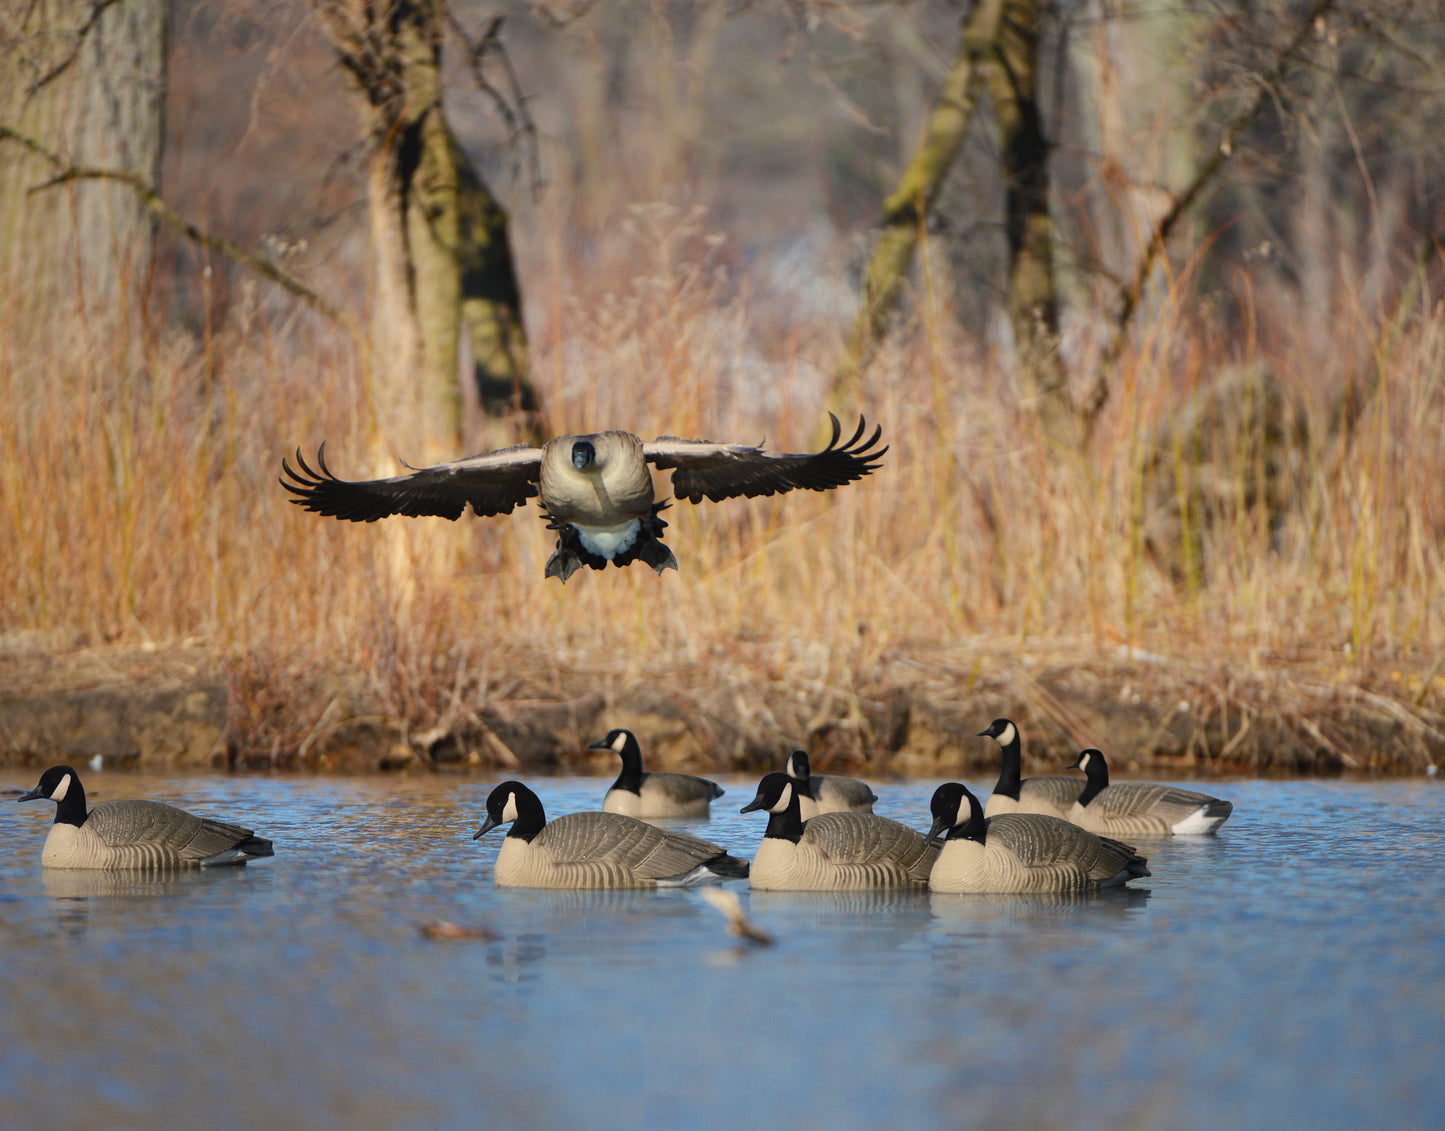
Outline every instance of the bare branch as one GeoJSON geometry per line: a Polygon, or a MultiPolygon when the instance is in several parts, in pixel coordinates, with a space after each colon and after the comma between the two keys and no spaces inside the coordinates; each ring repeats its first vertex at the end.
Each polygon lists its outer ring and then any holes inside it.
{"type": "Polygon", "coordinates": [[[1257,78],[1255,96],[1247,107],[1225,125],[1218,145],[1202,163],[1189,183],[1175,196],[1169,208],[1156,223],[1130,280],[1119,290],[1119,310],[1113,334],[1101,360],[1099,374],[1083,409],[1085,419],[1090,425],[1108,400],[1110,370],[1122,352],[1129,328],[1142,296],[1147,280],[1165,251],[1170,236],[1184,215],[1233,155],[1239,137],[1256,122],[1273,101],[1276,91],[1297,61],[1301,49],[1309,36],[1316,34],[1317,25],[1334,7],[1336,0],[1316,0],[1309,12],[1302,19],[1296,33],[1277,54],[1268,70],[1257,78]]]}
{"type": "MultiPolygon", "coordinates": [[[[478,38],[472,39],[454,13],[448,8],[447,17],[448,24],[464,45],[468,65],[478,89],[492,101],[495,110],[510,134],[509,144],[515,145],[520,139],[525,153],[534,198],[540,194],[542,181],[537,130],[527,106],[528,102],[500,35],[504,17],[498,15],[491,20],[478,38]],[[490,54],[499,61],[504,73],[505,92],[498,89],[485,72],[486,59],[490,54]]],[[[520,159],[514,162],[514,176],[519,175],[520,159]]]]}
{"type": "Polygon", "coordinates": [[[269,279],[333,321],[349,325],[347,316],[320,296],[316,291],[279,266],[225,239],[212,235],[182,217],[167,205],[156,190],[138,174],[122,170],[70,166],[37,142],[0,124],[0,142],[9,138],[43,159],[56,170],[55,175],[28,190],[33,193],[78,180],[106,180],[126,185],[135,193],[142,206],[168,226],[195,242],[246,266],[269,279]]]}
{"type": "Polygon", "coordinates": [[[93,4],[87,20],[74,34],[74,43],[68,54],[27,88],[27,99],[31,98],[44,87],[56,79],[71,66],[79,55],[86,39],[95,27],[106,10],[122,1],[120,0],[93,0],[93,4]]]}

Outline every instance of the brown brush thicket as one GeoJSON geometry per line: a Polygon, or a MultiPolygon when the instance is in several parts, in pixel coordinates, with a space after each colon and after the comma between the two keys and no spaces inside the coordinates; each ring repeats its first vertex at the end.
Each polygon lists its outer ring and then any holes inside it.
{"type": "MultiPolygon", "coordinates": [[[[118,321],[147,328],[140,344],[98,316],[57,312],[43,348],[19,350],[0,304],[0,637],[7,683],[43,677],[61,688],[69,659],[107,651],[119,682],[169,653],[229,689],[223,744],[233,766],[587,765],[582,748],[613,725],[633,725],[654,762],[724,769],[773,763],[797,744],[814,750],[814,767],[945,774],[989,765],[995,753],[973,735],[998,713],[1021,719],[1032,755],[1053,760],[1088,744],[1185,770],[1421,769],[1445,743],[1445,599],[1439,582],[1445,538],[1445,306],[1427,290],[1332,323],[1328,372],[1321,372],[1319,341],[1292,337],[1269,270],[1235,276],[1229,333],[1197,301],[1186,273],[1141,322],[1085,451],[1058,453],[1019,402],[1006,356],[958,327],[945,255],[922,256],[914,311],[877,353],[858,404],[829,404],[828,375],[853,309],[829,299],[840,279],[807,279],[780,310],[776,279],[761,284],[719,217],[727,209],[626,192],[591,165],[582,181],[533,203],[521,242],[537,384],[556,432],[602,428],[732,438],[800,451],[819,442],[828,409],[882,423],[890,452],[876,476],[830,494],[673,507],[664,514],[681,572],[583,571],[564,587],[541,576],[551,540],[534,505],[502,518],[344,524],[295,509],[277,481],[282,456],[325,440],[332,470],[361,479],[376,426],[367,363],[353,335],[243,279],[189,323],[211,275],[187,254],[118,321]]],[[[657,145],[674,144],[692,106],[685,100],[657,145]]],[[[343,288],[356,253],[330,249],[343,288]]],[[[253,121],[251,144],[274,143],[253,121]]]]}

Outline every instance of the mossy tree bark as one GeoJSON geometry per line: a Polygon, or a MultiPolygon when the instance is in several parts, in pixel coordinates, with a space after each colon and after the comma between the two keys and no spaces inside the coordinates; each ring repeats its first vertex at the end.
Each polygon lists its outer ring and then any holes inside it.
{"type": "Polygon", "coordinates": [[[162,150],[168,5],[162,0],[60,0],[54,3],[17,5],[7,35],[0,38],[0,126],[14,133],[0,141],[0,292],[7,296],[6,316],[15,331],[53,332],[55,311],[75,308],[88,317],[118,315],[130,307],[120,301],[132,281],[144,279],[150,268],[155,221],[130,186],[98,179],[67,180],[39,190],[66,168],[83,167],[119,171],[150,187],[157,183],[162,150]]]}
{"type": "Polygon", "coordinates": [[[361,0],[315,0],[340,58],[357,83],[370,150],[368,180],[375,275],[373,331],[376,412],[389,445],[430,463],[455,457],[462,436],[462,401],[458,375],[458,349],[464,311],[478,361],[478,373],[516,390],[516,403],[536,406],[528,377],[518,289],[506,233],[506,216],[463,153],[447,122],[442,99],[441,42],[448,0],[401,0],[379,9],[361,0]]]}
{"type": "Polygon", "coordinates": [[[1051,195],[1047,148],[1037,88],[1039,24],[1038,0],[1006,0],[995,43],[982,68],[998,127],[1005,188],[1005,224],[1009,269],[1006,308],[1015,343],[1016,363],[1046,436],[1060,447],[1077,450],[1083,435],[1082,421],[1069,398],[1068,377],[1059,352],[1059,317],[1053,260],[1055,228],[1050,208],[1051,195]]]}
{"type": "Polygon", "coordinates": [[[979,79],[981,67],[996,41],[1005,0],[977,0],[963,27],[960,44],[918,147],[903,174],[896,190],[884,201],[883,214],[865,272],[863,303],[848,338],[834,380],[835,400],[853,401],[861,388],[862,371],[899,300],[928,213],[966,137],[976,109],[981,86],[979,79]]]}

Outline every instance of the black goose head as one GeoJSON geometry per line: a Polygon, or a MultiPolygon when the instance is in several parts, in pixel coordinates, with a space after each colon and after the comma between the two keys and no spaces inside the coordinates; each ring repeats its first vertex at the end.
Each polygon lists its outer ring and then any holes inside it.
{"type": "Polygon", "coordinates": [[[602,739],[589,745],[588,749],[613,751],[621,758],[622,770],[611,788],[624,790],[639,794],[645,776],[643,772],[640,747],[634,735],[626,729],[614,728],[602,739]]]}
{"type": "Polygon", "coordinates": [[[793,783],[786,773],[772,772],[767,774],[761,779],[754,799],[740,809],[741,813],[763,810],[773,813],[785,811],[796,798],[796,791],[793,783]]]}
{"type": "Polygon", "coordinates": [[[531,841],[546,824],[544,808],[538,796],[522,783],[515,781],[506,781],[493,788],[486,801],[487,818],[471,839],[476,840],[492,829],[501,825],[511,823],[512,828],[507,835],[531,841]]]}
{"type": "Polygon", "coordinates": [[[771,815],[764,835],[765,839],[769,837],[791,840],[796,844],[802,836],[803,824],[800,813],[799,790],[793,781],[784,773],[770,772],[761,779],[754,799],[741,809],[742,814],[763,809],[771,815]]]}
{"type": "Polygon", "coordinates": [[[807,752],[800,749],[794,751],[789,757],[786,763],[785,773],[791,779],[801,796],[816,800],[811,785],[811,771],[810,760],[807,752]]]}
{"type": "Polygon", "coordinates": [[[50,767],[44,772],[35,788],[16,799],[21,802],[42,799],[52,800],[57,803],[56,822],[82,825],[87,815],[85,793],[75,769],[66,765],[50,767]]]}
{"type": "Polygon", "coordinates": [[[1090,748],[1082,751],[1068,768],[1081,770],[1086,774],[1087,782],[1078,800],[1080,805],[1087,805],[1096,795],[1109,786],[1109,770],[1106,761],[1100,750],[1090,748]]]}
{"type": "Polygon", "coordinates": [[[979,737],[991,737],[997,740],[1001,746],[1007,747],[1019,743],[1019,735],[1017,727],[1009,718],[997,718],[983,731],[979,732],[979,737]]]}
{"type": "Polygon", "coordinates": [[[595,463],[596,457],[596,450],[592,442],[586,439],[577,439],[572,446],[571,458],[574,467],[578,470],[584,470],[595,463]]]}
{"type": "Polygon", "coordinates": [[[940,785],[936,790],[929,805],[934,820],[924,843],[931,844],[949,837],[978,840],[982,844],[986,835],[986,826],[982,809],[976,797],[961,783],[952,782],[940,785]]]}
{"type": "Polygon", "coordinates": [[[640,759],[640,746],[632,732],[626,729],[616,728],[609,731],[604,738],[589,744],[588,749],[598,750],[609,749],[619,755],[625,763],[632,759],[640,759]]]}

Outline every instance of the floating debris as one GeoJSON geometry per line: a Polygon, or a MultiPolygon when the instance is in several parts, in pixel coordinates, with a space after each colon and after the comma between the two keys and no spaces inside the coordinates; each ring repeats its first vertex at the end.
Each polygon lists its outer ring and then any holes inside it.
{"type": "Polygon", "coordinates": [[[721,912],[727,920],[727,929],[729,934],[762,945],[771,945],[774,940],[768,932],[756,926],[746,917],[736,893],[728,889],[716,887],[705,887],[700,889],[702,896],[721,912]]]}
{"type": "Polygon", "coordinates": [[[486,927],[467,927],[445,920],[432,920],[420,925],[419,929],[423,937],[436,941],[471,940],[496,941],[502,936],[486,927]]]}

